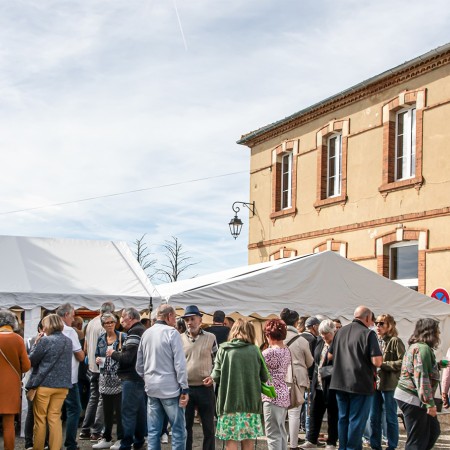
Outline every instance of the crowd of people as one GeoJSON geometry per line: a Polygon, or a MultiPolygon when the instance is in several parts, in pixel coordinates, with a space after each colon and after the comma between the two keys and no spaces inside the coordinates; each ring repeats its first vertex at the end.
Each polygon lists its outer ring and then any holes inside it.
{"type": "Polygon", "coordinates": [[[399,337],[394,317],[386,313],[377,316],[366,306],[355,309],[353,321],[343,327],[339,319],[331,320],[319,316],[303,317],[286,307],[278,317],[265,322],[260,343],[252,321],[240,318],[235,321],[221,310],[214,313],[212,326],[204,327],[201,312],[196,305],[189,305],[178,319],[175,309],[166,303],[158,307],[154,320],[142,318],[135,308],[124,308],[119,317],[112,302],[102,304],[99,314],[83,330],[83,319],[76,317],[74,307],[66,302],[39,322],[37,335],[25,342],[17,333],[18,325],[16,315],[8,310],[0,310],[0,406],[5,450],[13,450],[15,442],[14,418],[21,410],[21,385],[25,386],[28,408],[25,424],[25,446],[27,450],[59,449],[78,450],[78,440],[91,440],[93,449],[138,450],[146,447],[157,450],[170,439],[174,450],[193,450],[193,424],[197,415],[203,431],[203,450],[214,450],[216,439],[224,441],[227,450],[254,449],[255,440],[265,436],[269,450],[333,448],[353,450],[362,449],[364,438],[372,450],[395,449],[399,443],[398,411],[404,421],[407,437],[405,450],[427,450],[433,448],[440,434],[435,395],[443,371],[441,392],[443,406],[449,409],[450,373],[447,360],[437,361],[434,351],[440,343],[439,323],[433,319],[419,319],[406,347],[399,337]],[[326,412],[326,433],[321,433],[326,412]],[[299,438],[300,431],[306,432],[304,440],[299,438]],[[63,437],[62,417],[65,421],[65,432],[63,437]]]}

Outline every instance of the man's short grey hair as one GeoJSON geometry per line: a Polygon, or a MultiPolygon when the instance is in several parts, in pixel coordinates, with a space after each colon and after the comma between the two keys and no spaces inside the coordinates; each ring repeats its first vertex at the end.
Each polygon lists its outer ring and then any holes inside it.
{"type": "Polygon", "coordinates": [[[109,302],[106,302],[101,305],[100,312],[101,314],[110,313],[114,313],[115,309],[115,306],[113,302],[107,301],[109,302]]]}
{"type": "Polygon", "coordinates": [[[140,321],[141,318],[140,315],[139,311],[135,308],[131,307],[124,309],[124,313],[132,320],[136,320],[140,321]]]}
{"type": "Polygon", "coordinates": [[[117,320],[117,317],[113,314],[109,312],[108,312],[101,315],[101,321],[102,325],[109,319],[113,320],[116,324],[117,320]]]}
{"type": "Polygon", "coordinates": [[[7,325],[11,326],[14,331],[18,330],[19,327],[17,318],[15,314],[7,309],[0,309],[0,326],[4,326],[7,325]]]}
{"type": "Polygon", "coordinates": [[[321,322],[319,326],[319,334],[324,334],[331,333],[329,332],[335,333],[336,329],[336,325],[335,324],[332,320],[328,319],[326,319],[321,322]]]}
{"type": "Polygon", "coordinates": [[[167,304],[162,304],[157,308],[156,313],[157,319],[164,320],[170,315],[168,314],[175,314],[175,310],[171,305],[167,304]]]}
{"type": "Polygon", "coordinates": [[[56,314],[62,318],[64,318],[66,314],[70,314],[73,310],[74,312],[74,307],[69,303],[65,303],[57,308],[56,310],[56,314]]]}

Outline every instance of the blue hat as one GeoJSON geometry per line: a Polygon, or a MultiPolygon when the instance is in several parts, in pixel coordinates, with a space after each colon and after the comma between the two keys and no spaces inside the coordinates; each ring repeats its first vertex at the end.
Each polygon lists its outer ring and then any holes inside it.
{"type": "Polygon", "coordinates": [[[183,319],[187,317],[194,316],[196,315],[201,317],[204,315],[202,314],[201,314],[197,306],[195,305],[190,305],[185,308],[185,313],[182,317],[183,319]]]}

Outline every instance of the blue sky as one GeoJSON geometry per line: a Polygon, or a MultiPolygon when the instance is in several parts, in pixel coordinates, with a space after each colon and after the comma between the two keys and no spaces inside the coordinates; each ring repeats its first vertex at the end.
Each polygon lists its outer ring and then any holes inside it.
{"type": "Polygon", "coordinates": [[[243,134],[280,119],[344,89],[450,41],[450,10],[445,0],[418,1],[408,0],[365,2],[358,1],[242,0],[211,1],[203,0],[76,0],[3,0],[0,5],[0,139],[2,170],[0,205],[0,234],[132,241],[147,232],[149,248],[158,257],[162,243],[173,235],[179,237],[189,255],[199,262],[186,276],[202,274],[247,264],[248,225],[247,211],[241,217],[245,223],[241,236],[236,241],[230,236],[227,224],[232,216],[232,202],[249,200],[249,150],[234,143],[243,134]],[[146,188],[152,189],[94,200],[29,210],[33,208],[146,188]]]}

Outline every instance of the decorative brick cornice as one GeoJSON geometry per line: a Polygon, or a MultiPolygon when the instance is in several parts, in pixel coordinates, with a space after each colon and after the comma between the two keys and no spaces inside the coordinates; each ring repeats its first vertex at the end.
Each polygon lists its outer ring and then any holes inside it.
{"type": "Polygon", "coordinates": [[[398,68],[389,70],[364,82],[358,84],[330,98],[318,103],[287,118],[273,124],[267,126],[243,136],[237,143],[251,147],[289,132],[298,127],[315,119],[352,104],[377,94],[392,87],[418,77],[448,64],[450,64],[450,45],[445,45],[442,51],[437,50],[430,52],[402,65],[398,68]]]}
{"type": "Polygon", "coordinates": [[[281,238],[258,242],[249,244],[247,249],[250,250],[275,245],[281,245],[293,242],[330,235],[349,232],[392,224],[407,222],[426,219],[437,217],[450,216],[450,206],[448,207],[415,213],[411,213],[373,220],[347,225],[345,225],[302,233],[281,238]]]}

